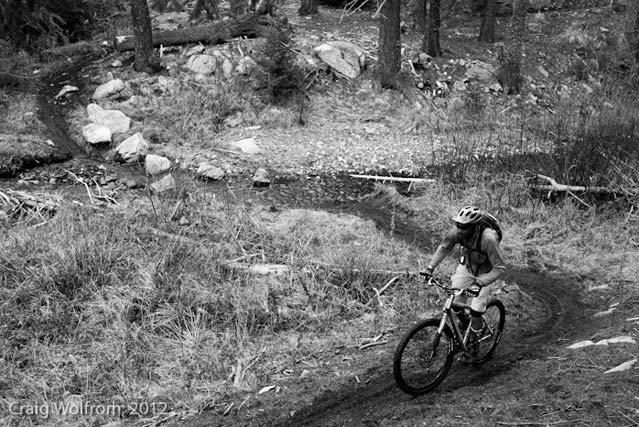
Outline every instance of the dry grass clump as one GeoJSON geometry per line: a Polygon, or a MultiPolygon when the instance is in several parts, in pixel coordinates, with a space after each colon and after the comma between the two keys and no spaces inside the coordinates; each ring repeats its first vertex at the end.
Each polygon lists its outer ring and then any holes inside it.
{"type": "MultiPolygon", "coordinates": [[[[138,201],[121,210],[96,211],[81,207],[64,208],[52,221],[37,228],[18,227],[8,230],[7,243],[0,248],[0,308],[1,372],[4,403],[52,404],[74,395],[95,404],[142,401],[160,398],[171,402],[175,411],[199,411],[221,392],[254,389],[271,377],[273,365],[290,363],[289,351],[302,356],[340,335],[344,343],[355,340],[344,319],[357,319],[380,308],[372,286],[382,287],[388,277],[371,269],[405,270],[414,262],[415,253],[405,244],[386,241],[373,224],[354,217],[302,211],[275,213],[224,203],[203,193],[191,193],[181,214],[189,219],[191,225],[180,227],[168,220],[177,200],[154,199],[152,203],[138,201]],[[281,276],[258,276],[230,266],[228,260],[248,264],[257,262],[287,264],[292,273],[281,276]],[[317,339],[302,346],[294,337],[301,332],[311,332],[317,339]]],[[[54,423],[65,420],[56,415],[44,420],[35,416],[20,422],[54,423]]],[[[98,416],[82,422],[105,421],[98,416]]],[[[18,422],[18,416],[6,422],[18,422]]]]}
{"type": "Polygon", "coordinates": [[[32,95],[10,96],[0,89],[0,134],[5,134],[18,135],[22,134],[31,135],[44,135],[46,128],[37,117],[37,99],[36,95],[32,95]]]}

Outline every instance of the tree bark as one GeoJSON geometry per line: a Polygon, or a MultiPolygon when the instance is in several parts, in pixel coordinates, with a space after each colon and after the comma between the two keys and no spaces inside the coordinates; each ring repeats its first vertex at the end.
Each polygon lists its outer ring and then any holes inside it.
{"type": "Polygon", "coordinates": [[[415,0],[414,13],[414,25],[415,29],[418,33],[422,33],[426,31],[427,26],[426,21],[426,4],[427,0],[415,0]]]}
{"type": "MultiPolygon", "coordinates": [[[[634,17],[633,34],[631,38],[631,43],[633,44],[634,52],[635,59],[638,64],[639,62],[639,5],[634,4],[634,17]]],[[[628,8],[632,11],[633,8],[628,8]]]]}
{"type": "Polygon", "coordinates": [[[495,32],[496,10],[496,0],[486,0],[484,6],[481,25],[478,40],[481,42],[494,43],[495,39],[495,32]]]}
{"type": "Polygon", "coordinates": [[[401,66],[401,44],[400,21],[400,0],[385,0],[381,8],[379,27],[379,49],[378,78],[382,88],[388,88],[396,87],[397,83],[397,79],[401,66]]]}
{"type": "Polygon", "coordinates": [[[440,0],[426,0],[426,22],[427,26],[422,45],[422,50],[429,55],[435,57],[441,56],[440,38],[439,35],[441,22],[440,13],[440,0]]]}
{"type": "Polygon", "coordinates": [[[501,59],[501,66],[498,74],[498,78],[504,89],[507,94],[517,94],[521,93],[522,85],[522,77],[521,73],[524,43],[526,36],[526,26],[525,24],[528,4],[528,0],[515,0],[513,7],[513,13],[511,29],[511,44],[505,48],[505,52],[501,59]]]}
{"type": "MultiPolygon", "coordinates": [[[[272,22],[267,16],[259,15],[256,13],[249,13],[237,18],[220,21],[205,25],[173,30],[157,32],[153,35],[153,42],[155,46],[163,45],[166,46],[200,42],[210,44],[221,44],[233,38],[242,36],[252,38],[267,35],[272,22]]],[[[116,49],[119,51],[126,51],[134,49],[134,44],[133,37],[129,36],[116,39],[116,49]]]]}
{"type": "Polygon", "coordinates": [[[317,0],[301,0],[301,4],[299,9],[298,10],[298,14],[301,16],[306,16],[316,14],[318,13],[318,5],[319,1],[317,0]]]}
{"type": "Polygon", "coordinates": [[[135,56],[134,69],[139,72],[157,69],[159,66],[159,58],[154,52],[150,18],[148,9],[147,0],[130,0],[132,19],[132,23],[134,35],[134,44],[135,56]]]}

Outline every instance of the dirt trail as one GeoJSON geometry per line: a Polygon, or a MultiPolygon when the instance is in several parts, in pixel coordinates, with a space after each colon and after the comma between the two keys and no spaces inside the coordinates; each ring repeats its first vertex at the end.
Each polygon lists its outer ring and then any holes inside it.
{"type": "MultiPolygon", "coordinates": [[[[459,398],[477,388],[488,387],[501,381],[510,381],[510,377],[526,378],[525,371],[519,372],[520,366],[519,361],[540,358],[555,347],[559,339],[569,339],[588,330],[588,321],[583,313],[585,308],[581,306],[576,280],[568,277],[549,276],[527,271],[511,270],[504,279],[517,283],[522,290],[540,301],[545,308],[544,316],[528,330],[513,330],[507,319],[505,335],[493,359],[480,367],[469,367],[456,363],[442,385],[431,394],[417,398],[411,398],[400,391],[395,385],[391,370],[393,345],[386,349],[385,355],[378,360],[379,364],[362,377],[373,376],[372,380],[366,384],[327,390],[317,396],[312,404],[298,411],[288,420],[277,420],[267,423],[262,419],[260,425],[283,426],[365,426],[404,425],[401,420],[411,419],[411,414],[419,414],[428,420],[428,408],[448,402],[452,398],[459,398]]],[[[396,344],[398,337],[391,343],[396,344]]]]}

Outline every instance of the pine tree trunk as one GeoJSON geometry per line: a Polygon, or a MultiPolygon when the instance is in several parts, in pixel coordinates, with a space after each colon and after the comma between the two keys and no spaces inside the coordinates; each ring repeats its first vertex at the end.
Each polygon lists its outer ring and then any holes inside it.
{"type": "Polygon", "coordinates": [[[638,64],[639,62],[639,5],[635,4],[634,6],[635,10],[634,24],[633,28],[634,32],[633,37],[631,38],[633,45],[635,58],[638,64]]]}
{"type": "Polygon", "coordinates": [[[496,0],[486,0],[484,6],[482,20],[478,40],[481,42],[494,43],[495,39],[495,32],[496,10],[496,0]]]}
{"type": "Polygon", "coordinates": [[[426,22],[427,26],[422,45],[422,50],[429,55],[435,57],[441,56],[440,38],[439,35],[441,22],[440,13],[440,0],[426,0],[426,22]]]}
{"type": "Polygon", "coordinates": [[[135,55],[134,69],[139,72],[143,71],[147,71],[155,69],[159,66],[159,59],[154,52],[150,18],[148,9],[147,0],[130,0],[133,31],[134,35],[135,55]]]}
{"type": "Polygon", "coordinates": [[[301,16],[306,16],[319,13],[318,12],[318,0],[301,0],[301,4],[299,9],[298,10],[298,14],[301,16]]]}
{"type": "Polygon", "coordinates": [[[385,0],[381,9],[379,27],[379,50],[378,77],[382,88],[391,88],[397,86],[397,79],[401,65],[401,44],[400,21],[400,0],[385,0]]]}
{"type": "Polygon", "coordinates": [[[415,0],[414,13],[414,27],[418,33],[422,33],[426,31],[427,26],[426,25],[426,4],[427,0],[415,0]]]}
{"type": "Polygon", "coordinates": [[[526,36],[526,20],[528,0],[515,0],[513,7],[513,13],[511,29],[511,44],[505,49],[498,77],[507,94],[517,94],[521,93],[522,87],[522,77],[521,73],[524,43],[526,36]]]}

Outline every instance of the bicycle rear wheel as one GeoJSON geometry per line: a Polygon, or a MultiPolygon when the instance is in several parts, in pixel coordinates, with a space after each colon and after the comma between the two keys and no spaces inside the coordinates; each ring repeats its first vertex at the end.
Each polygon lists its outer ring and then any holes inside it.
{"type": "Polygon", "coordinates": [[[498,300],[493,300],[488,303],[486,312],[483,315],[483,326],[478,345],[478,351],[475,355],[475,359],[473,364],[480,364],[490,359],[498,344],[502,336],[505,322],[505,308],[502,302],[498,300]]]}
{"type": "Polygon", "coordinates": [[[415,396],[427,393],[436,387],[445,377],[451,366],[453,359],[454,344],[453,335],[449,327],[445,326],[442,334],[437,333],[441,319],[428,319],[417,324],[404,335],[399,343],[394,356],[393,371],[397,386],[405,392],[415,396]]]}

